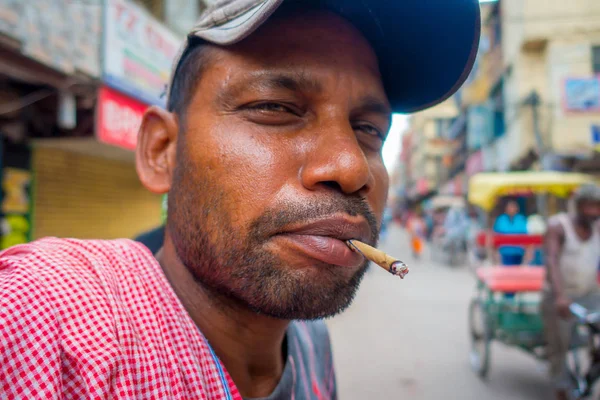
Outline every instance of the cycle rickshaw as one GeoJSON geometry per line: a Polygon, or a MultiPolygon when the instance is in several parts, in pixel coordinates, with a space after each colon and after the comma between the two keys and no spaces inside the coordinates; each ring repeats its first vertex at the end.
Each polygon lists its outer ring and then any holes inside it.
{"type": "MultiPolygon", "coordinates": [[[[476,292],[469,306],[469,330],[471,341],[470,360],[472,368],[482,379],[488,375],[491,361],[491,343],[495,341],[520,349],[540,360],[547,359],[541,314],[539,310],[540,294],[545,282],[545,269],[540,267],[521,267],[483,266],[475,269],[477,283],[476,292]]],[[[518,173],[497,174],[487,173],[474,175],[469,182],[469,202],[489,213],[499,197],[521,195],[551,195],[565,199],[582,184],[594,182],[594,178],[589,175],[551,172],[518,173]]],[[[578,318],[578,329],[580,341],[569,355],[569,368],[573,385],[572,397],[578,399],[587,396],[593,384],[600,375],[600,332],[598,325],[600,314],[591,314],[574,304],[573,314],[578,318]],[[590,354],[591,364],[584,369],[579,356],[582,345],[590,354]]],[[[489,255],[501,246],[509,245],[542,248],[543,235],[498,235],[486,230],[477,235],[477,246],[486,249],[489,255]]]]}

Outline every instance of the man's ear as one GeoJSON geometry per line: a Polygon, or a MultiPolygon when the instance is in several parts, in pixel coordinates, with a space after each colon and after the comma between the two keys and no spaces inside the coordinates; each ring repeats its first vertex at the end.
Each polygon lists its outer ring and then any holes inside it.
{"type": "Polygon", "coordinates": [[[156,106],[152,106],[145,112],[138,135],[138,139],[136,151],[136,169],[141,182],[149,191],[160,194],[167,193],[171,187],[172,175],[175,165],[177,136],[179,127],[178,120],[176,115],[156,106]]]}

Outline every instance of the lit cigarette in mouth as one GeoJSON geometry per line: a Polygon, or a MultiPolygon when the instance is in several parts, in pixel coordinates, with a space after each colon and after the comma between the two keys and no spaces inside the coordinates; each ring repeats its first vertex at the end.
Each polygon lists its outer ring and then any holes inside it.
{"type": "Polygon", "coordinates": [[[367,259],[373,262],[392,274],[399,276],[402,280],[410,270],[405,263],[392,257],[380,250],[374,248],[357,240],[347,240],[346,243],[352,250],[357,252],[364,256],[367,259]]]}

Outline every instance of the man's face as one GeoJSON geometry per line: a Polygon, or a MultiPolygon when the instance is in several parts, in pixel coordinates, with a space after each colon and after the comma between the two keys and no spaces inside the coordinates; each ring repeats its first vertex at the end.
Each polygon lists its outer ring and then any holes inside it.
{"type": "Polygon", "coordinates": [[[582,221],[591,224],[598,220],[600,217],[600,201],[581,201],[578,208],[580,219],[582,221]]]}
{"type": "Polygon", "coordinates": [[[506,206],[506,214],[512,217],[513,217],[518,214],[519,210],[519,207],[517,203],[513,201],[509,202],[508,202],[506,206]]]}
{"type": "Polygon", "coordinates": [[[344,244],[344,239],[355,238],[375,244],[388,190],[388,176],[382,161],[381,146],[390,126],[390,111],[379,73],[377,61],[368,43],[353,27],[339,17],[326,13],[312,13],[271,21],[245,40],[231,47],[210,49],[210,59],[187,110],[177,145],[177,161],[169,194],[168,231],[180,259],[204,287],[219,295],[224,295],[257,312],[283,319],[310,319],[334,315],[350,304],[366,268],[366,262],[344,244]]]}

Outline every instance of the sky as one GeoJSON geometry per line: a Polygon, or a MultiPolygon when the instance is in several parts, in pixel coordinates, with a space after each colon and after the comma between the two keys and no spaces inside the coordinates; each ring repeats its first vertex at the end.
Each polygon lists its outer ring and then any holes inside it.
{"type": "MultiPolygon", "coordinates": [[[[401,150],[401,138],[408,125],[408,115],[400,114],[394,114],[392,126],[389,133],[383,148],[383,156],[384,162],[389,173],[392,172],[399,158],[399,153],[401,150]]],[[[482,3],[493,2],[497,0],[479,0],[482,3]]]]}
{"type": "Polygon", "coordinates": [[[392,172],[399,158],[399,153],[401,149],[401,139],[404,132],[408,125],[408,115],[400,114],[393,114],[392,124],[382,151],[384,162],[389,173],[392,172]]]}

